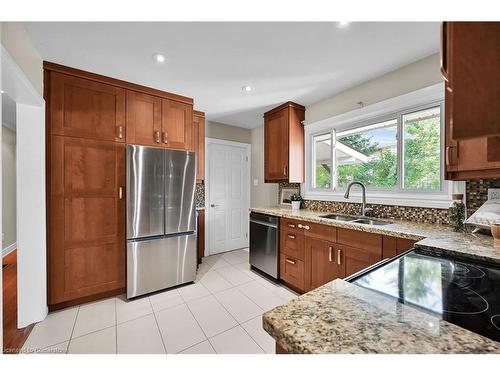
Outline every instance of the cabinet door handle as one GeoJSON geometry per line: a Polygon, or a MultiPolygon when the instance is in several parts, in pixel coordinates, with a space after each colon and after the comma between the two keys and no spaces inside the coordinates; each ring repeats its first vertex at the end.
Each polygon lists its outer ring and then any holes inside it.
{"type": "Polygon", "coordinates": [[[283,175],[286,176],[287,174],[287,167],[285,164],[283,167],[283,175]]]}
{"type": "Polygon", "coordinates": [[[168,144],[168,134],[169,133],[165,132],[163,134],[163,143],[168,144]]]}
{"type": "Polygon", "coordinates": [[[445,151],[445,162],[446,166],[450,166],[455,165],[455,164],[451,155],[452,151],[455,147],[453,146],[446,146],[445,151]]]}
{"type": "Polygon", "coordinates": [[[329,248],[329,262],[332,262],[333,260],[333,248],[331,245],[329,248]]]}
{"type": "Polygon", "coordinates": [[[447,69],[447,58],[446,54],[447,44],[445,32],[445,22],[441,23],[440,35],[441,43],[440,42],[441,47],[440,60],[440,70],[443,77],[446,82],[449,82],[448,72],[447,69]]]}
{"type": "Polygon", "coordinates": [[[337,264],[340,265],[341,265],[341,249],[337,249],[337,264]]]}
{"type": "Polygon", "coordinates": [[[302,228],[303,229],[308,230],[311,228],[307,225],[298,224],[298,228],[302,228]]]}
{"type": "Polygon", "coordinates": [[[290,264],[295,265],[296,263],[296,262],[292,260],[287,258],[285,261],[290,264]]]}
{"type": "Polygon", "coordinates": [[[123,126],[118,126],[117,131],[117,138],[119,139],[123,139],[123,126]]]}
{"type": "Polygon", "coordinates": [[[295,239],[296,237],[293,235],[289,235],[287,236],[291,239],[295,239]]]}
{"type": "Polygon", "coordinates": [[[291,228],[295,228],[296,227],[295,224],[289,224],[287,225],[291,228]]]}
{"type": "Polygon", "coordinates": [[[160,143],[160,131],[155,131],[154,134],[154,138],[156,143],[160,143]]]}
{"type": "Polygon", "coordinates": [[[119,189],[118,193],[119,197],[119,200],[122,200],[123,198],[123,187],[120,186],[119,189]]]}

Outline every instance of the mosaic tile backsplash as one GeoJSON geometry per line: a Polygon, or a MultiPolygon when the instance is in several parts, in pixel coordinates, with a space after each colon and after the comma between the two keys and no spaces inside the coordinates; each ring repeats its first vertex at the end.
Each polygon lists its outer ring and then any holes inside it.
{"type": "MultiPolygon", "coordinates": [[[[367,204],[367,207],[371,207],[374,211],[376,217],[381,218],[397,220],[404,220],[425,223],[431,223],[448,224],[449,222],[447,209],[426,208],[403,206],[397,206],[374,204],[367,204]]],[[[361,210],[361,204],[355,203],[328,201],[306,200],[304,202],[305,208],[313,210],[328,212],[334,212],[349,215],[359,215],[361,210]]],[[[300,184],[280,183],[279,186],[279,197],[281,197],[281,188],[298,188],[300,192],[300,184]]]]}
{"type": "Polygon", "coordinates": [[[196,186],[195,193],[195,197],[196,207],[199,208],[204,207],[205,205],[205,188],[203,183],[197,183],[196,186]]]}
{"type": "Polygon", "coordinates": [[[489,179],[485,180],[481,179],[479,180],[470,180],[466,182],[466,189],[467,211],[468,216],[472,215],[479,207],[487,201],[488,197],[488,188],[500,188],[500,179],[489,179]]]}

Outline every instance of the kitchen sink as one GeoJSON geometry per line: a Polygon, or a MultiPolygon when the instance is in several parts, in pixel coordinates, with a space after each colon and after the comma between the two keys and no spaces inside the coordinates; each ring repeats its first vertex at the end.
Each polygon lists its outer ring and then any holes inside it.
{"type": "Polygon", "coordinates": [[[364,224],[371,225],[381,225],[379,226],[391,224],[391,222],[376,220],[364,218],[360,218],[362,219],[358,219],[351,221],[354,223],[364,224]]]}
{"type": "Polygon", "coordinates": [[[321,216],[319,217],[330,219],[342,221],[352,221],[356,220],[356,217],[349,216],[343,215],[330,214],[328,215],[321,216]]]}

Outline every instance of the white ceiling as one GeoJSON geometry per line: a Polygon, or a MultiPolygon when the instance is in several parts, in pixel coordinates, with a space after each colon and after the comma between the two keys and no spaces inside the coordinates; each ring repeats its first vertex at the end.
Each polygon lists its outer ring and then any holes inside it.
{"type": "Polygon", "coordinates": [[[153,23],[113,22],[97,23],[70,23],[45,22],[25,24],[43,58],[50,61],[149,86],[194,98],[196,109],[206,112],[207,119],[252,129],[262,124],[262,116],[265,111],[288,100],[295,101],[306,106],[360,83],[439,51],[439,24],[416,22],[379,22],[351,23],[345,28],[339,28],[337,23],[288,22],[254,23],[177,23],[169,22],[153,23]],[[157,52],[165,54],[168,60],[162,66],[154,63],[151,56],[157,52]],[[242,91],[243,85],[250,85],[254,88],[249,94],[242,91]]]}

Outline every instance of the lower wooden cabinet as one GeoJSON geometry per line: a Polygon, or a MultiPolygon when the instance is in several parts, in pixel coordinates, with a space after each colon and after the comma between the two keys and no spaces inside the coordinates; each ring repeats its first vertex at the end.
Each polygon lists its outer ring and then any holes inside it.
{"type": "Polygon", "coordinates": [[[308,274],[308,290],[316,288],[330,281],[344,276],[343,263],[339,255],[340,250],[335,243],[310,237],[306,237],[305,244],[305,249],[308,256],[310,267],[308,274]]]}
{"type": "Polygon", "coordinates": [[[288,256],[285,254],[281,254],[280,259],[280,278],[286,283],[290,286],[299,291],[306,291],[304,262],[298,259],[288,256]]]}
{"type": "Polygon", "coordinates": [[[307,292],[338,278],[344,278],[370,266],[385,258],[397,255],[413,247],[416,241],[412,240],[342,228],[290,219],[282,218],[280,226],[280,278],[288,286],[300,292],[307,292]]]}
{"type": "Polygon", "coordinates": [[[125,285],[125,201],[124,197],[125,175],[125,145],[109,141],[103,141],[57,136],[50,136],[50,183],[49,216],[48,277],[48,304],[52,307],[59,304],[122,289],[125,285]]]}

